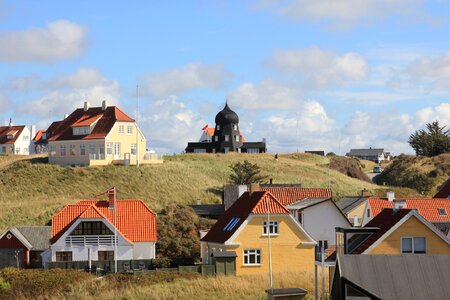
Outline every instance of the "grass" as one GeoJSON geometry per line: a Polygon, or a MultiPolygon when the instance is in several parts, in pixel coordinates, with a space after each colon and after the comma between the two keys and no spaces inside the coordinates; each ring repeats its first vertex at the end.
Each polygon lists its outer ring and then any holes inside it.
{"type": "Polygon", "coordinates": [[[114,185],[118,188],[118,199],[142,199],[157,213],[169,203],[193,204],[198,198],[204,203],[217,203],[221,201],[221,194],[223,186],[228,183],[230,172],[229,166],[235,162],[247,160],[260,166],[263,173],[272,178],[274,183],[300,183],[305,187],[331,187],[337,199],[347,195],[357,195],[363,187],[373,191],[382,187],[349,177],[325,166],[329,163],[328,158],[315,155],[298,153],[281,155],[277,161],[270,154],[251,155],[237,154],[190,154],[165,157],[164,165],[144,165],[140,168],[121,166],[89,167],[63,167],[46,164],[44,159],[32,159],[17,161],[0,168],[0,232],[9,226],[30,225],[43,225],[48,223],[52,215],[66,205],[81,199],[92,199],[94,195],[99,193],[114,185]]]}
{"type": "MultiPolygon", "coordinates": [[[[166,281],[147,284],[139,284],[133,283],[116,285],[118,284],[113,284],[106,278],[76,285],[69,291],[53,294],[52,299],[91,299],[97,297],[101,297],[101,299],[117,299],[118,295],[123,299],[196,299],[200,300],[207,299],[267,299],[267,295],[265,291],[269,285],[268,275],[239,276],[241,277],[229,276],[217,276],[213,277],[195,276],[189,275],[188,279],[181,277],[166,281]]],[[[313,299],[314,293],[314,279],[312,271],[311,273],[288,273],[274,274],[274,288],[286,288],[299,287],[308,290],[308,294],[306,299],[313,299]]]]}

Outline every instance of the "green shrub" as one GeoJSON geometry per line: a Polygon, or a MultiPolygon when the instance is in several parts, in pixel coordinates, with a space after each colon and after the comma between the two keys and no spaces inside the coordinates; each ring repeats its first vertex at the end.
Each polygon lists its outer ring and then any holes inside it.
{"type": "Polygon", "coordinates": [[[7,282],[1,277],[0,278],[0,291],[2,291],[9,290],[10,288],[10,284],[7,282]]]}

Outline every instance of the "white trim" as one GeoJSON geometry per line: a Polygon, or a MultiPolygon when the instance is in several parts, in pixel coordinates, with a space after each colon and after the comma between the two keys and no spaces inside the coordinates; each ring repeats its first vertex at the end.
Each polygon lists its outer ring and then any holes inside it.
{"type": "Polygon", "coordinates": [[[401,254],[426,254],[427,252],[427,241],[426,236],[402,236],[400,239],[400,246],[401,254]],[[425,241],[425,252],[423,253],[416,253],[414,250],[414,239],[416,238],[423,238],[425,241]],[[407,253],[403,252],[403,239],[411,239],[411,253],[407,253]]]}
{"type": "MultiPolygon", "coordinates": [[[[261,248],[244,248],[246,249],[242,249],[242,266],[249,267],[257,267],[262,266],[262,252],[261,248]],[[258,255],[259,257],[259,261],[261,262],[252,264],[250,263],[245,264],[245,251],[253,251],[256,253],[252,253],[255,255],[255,262],[257,257],[258,255]],[[257,255],[256,251],[260,251],[259,252],[257,255]]],[[[248,255],[248,259],[250,262],[250,258],[249,255],[251,254],[246,254],[248,255]]]]}
{"type": "Polygon", "coordinates": [[[251,216],[250,214],[235,231],[231,236],[231,237],[227,239],[224,243],[224,245],[232,245],[234,240],[241,232],[253,218],[252,214],[251,216]]]}
{"type": "Polygon", "coordinates": [[[20,232],[16,227],[9,227],[0,237],[1,240],[5,235],[8,232],[12,233],[20,242],[30,250],[33,247],[24,236],[20,232]]]}
{"type": "Polygon", "coordinates": [[[432,224],[422,217],[417,211],[413,210],[411,210],[411,211],[392,227],[361,254],[367,254],[369,253],[385,239],[397,229],[404,223],[412,216],[414,216],[431,230],[442,239],[449,245],[450,245],[450,240],[438,229],[432,224]]]}
{"type": "Polygon", "coordinates": [[[147,139],[143,133],[140,129],[136,121],[135,123],[134,123],[137,129],[140,134],[142,139],[143,139],[143,141],[147,142],[147,139]]]}

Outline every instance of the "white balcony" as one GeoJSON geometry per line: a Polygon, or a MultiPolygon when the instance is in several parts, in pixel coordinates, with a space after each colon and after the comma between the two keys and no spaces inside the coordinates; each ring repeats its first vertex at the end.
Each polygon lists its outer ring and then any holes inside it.
{"type": "Polygon", "coordinates": [[[113,246],[114,244],[114,236],[112,235],[104,235],[100,236],[67,236],[65,242],[66,246],[113,246]]]}

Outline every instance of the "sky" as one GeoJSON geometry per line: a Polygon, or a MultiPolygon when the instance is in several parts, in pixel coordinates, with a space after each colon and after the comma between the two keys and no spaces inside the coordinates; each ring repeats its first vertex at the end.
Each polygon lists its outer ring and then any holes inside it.
{"type": "Polygon", "coordinates": [[[110,105],[116,105],[136,120],[148,139],[147,147],[161,153],[181,153],[189,141],[198,141],[205,125],[214,126],[214,118],[226,102],[240,117],[240,128],[247,141],[259,141],[265,138],[269,152],[276,153],[315,150],[344,154],[352,148],[379,147],[396,154],[413,152],[407,142],[410,134],[435,120],[450,127],[450,0],[313,0],[195,1],[16,1],[0,0],[0,125],[6,125],[11,117],[14,124],[36,125],[38,129],[46,129],[51,122],[61,119],[87,101],[93,106],[100,106],[103,99],[110,105]]]}

